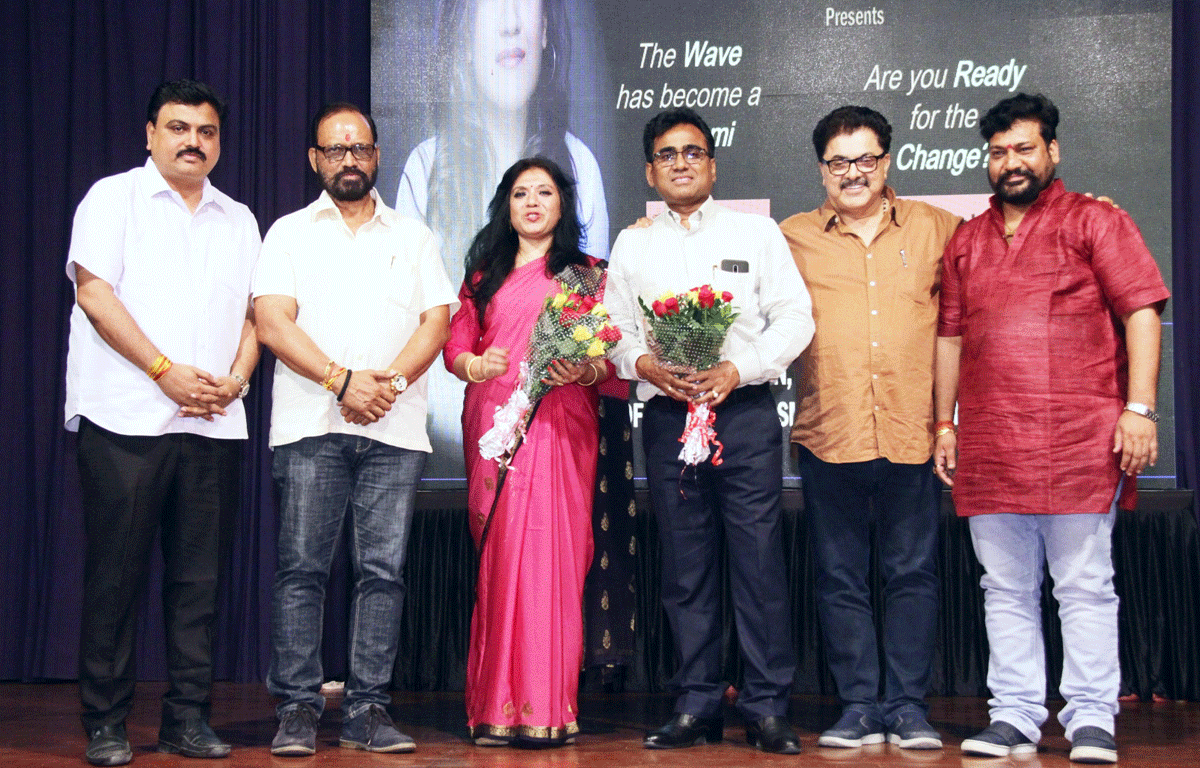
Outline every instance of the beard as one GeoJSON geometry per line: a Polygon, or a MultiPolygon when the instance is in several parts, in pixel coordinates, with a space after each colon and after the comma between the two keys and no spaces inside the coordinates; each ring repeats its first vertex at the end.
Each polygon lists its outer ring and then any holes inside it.
{"type": "Polygon", "coordinates": [[[377,168],[369,175],[360,169],[356,168],[345,168],[332,177],[323,180],[323,186],[332,198],[345,202],[354,202],[362,199],[369,194],[375,183],[378,172],[377,168]]]}
{"type": "Polygon", "coordinates": [[[1045,188],[1049,186],[1055,178],[1054,169],[1052,167],[1049,175],[1044,181],[1040,180],[1031,170],[1023,169],[1008,172],[995,181],[989,178],[989,182],[994,192],[1001,201],[1010,205],[1023,206],[1031,205],[1045,188]],[[1020,188],[1013,190],[1005,186],[1005,182],[1015,177],[1027,179],[1027,184],[1020,188]]]}

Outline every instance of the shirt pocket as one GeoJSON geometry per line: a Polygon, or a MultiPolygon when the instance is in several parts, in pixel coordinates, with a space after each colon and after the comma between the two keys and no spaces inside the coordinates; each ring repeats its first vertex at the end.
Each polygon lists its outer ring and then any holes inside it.
{"type": "Polygon", "coordinates": [[[737,312],[744,313],[750,308],[757,306],[757,283],[759,275],[757,270],[749,269],[745,271],[734,272],[721,269],[719,265],[713,269],[712,287],[715,293],[719,295],[727,290],[732,296],[732,304],[737,312]]]}
{"type": "Polygon", "coordinates": [[[413,265],[396,260],[380,275],[376,289],[382,294],[377,305],[382,308],[380,320],[383,327],[383,338],[390,342],[395,341],[397,353],[418,325],[421,308],[417,305],[421,293],[418,286],[419,274],[413,265]]]}

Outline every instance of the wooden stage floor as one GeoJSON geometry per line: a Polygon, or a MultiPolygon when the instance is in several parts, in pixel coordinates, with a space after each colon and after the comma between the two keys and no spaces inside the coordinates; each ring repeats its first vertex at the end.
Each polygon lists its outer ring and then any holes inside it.
{"type": "MultiPolygon", "coordinates": [[[[958,768],[1049,768],[1068,765],[1068,746],[1056,721],[1049,722],[1038,754],[1022,760],[964,758],[957,745],[986,724],[986,702],[971,698],[931,698],[930,721],[941,731],[946,747],[939,751],[905,751],[886,744],[849,751],[816,747],[817,732],[835,720],[840,711],[834,699],[801,695],[793,699],[791,719],[801,734],[804,750],[800,756],[766,755],[748,747],[736,715],[727,716],[726,741],[719,745],[672,751],[648,751],[641,748],[643,732],[670,717],[671,697],[645,694],[589,695],[581,702],[583,734],[575,746],[543,750],[475,747],[467,742],[460,694],[395,693],[392,711],[402,729],[417,739],[418,751],[407,755],[373,755],[336,747],[340,717],[335,700],[322,720],[316,756],[305,758],[276,758],[267,749],[275,728],[273,701],[261,684],[219,683],[215,691],[212,723],[219,734],[234,745],[233,755],[226,760],[198,761],[155,752],[161,683],[140,684],[137,700],[128,724],[136,765],[141,766],[371,766],[404,765],[446,768],[489,766],[576,768],[624,768],[647,765],[688,767],[749,765],[830,766],[954,766],[958,768]]],[[[85,743],[77,715],[77,688],[71,683],[29,684],[0,684],[0,767],[82,766],[85,743]]],[[[1200,703],[1124,703],[1117,723],[1120,765],[1128,767],[1193,768],[1200,764],[1200,703]]]]}

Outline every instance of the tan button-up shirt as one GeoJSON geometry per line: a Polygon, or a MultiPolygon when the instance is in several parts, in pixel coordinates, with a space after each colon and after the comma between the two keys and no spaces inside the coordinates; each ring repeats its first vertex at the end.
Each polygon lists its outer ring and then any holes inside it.
{"type": "Polygon", "coordinates": [[[828,463],[849,463],[885,458],[895,463],[918,464],[930,459],[933,443],[933,372],[943,250],[961,220],[953,214],[921,202],[898,199],[891,188],[883,190],[890,206],[884,224],[868,244],[844,227],[828,202],[819,209],[790,217],[780,225],[812,299],[816,331],[812,342],[798,360],[797,410],[791,438],[828,463]]]}

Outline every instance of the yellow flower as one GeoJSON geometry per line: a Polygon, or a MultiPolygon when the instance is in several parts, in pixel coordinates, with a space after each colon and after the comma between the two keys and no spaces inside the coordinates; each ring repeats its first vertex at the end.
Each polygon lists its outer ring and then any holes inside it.
{"type": "Polygon", "coordinates": [[[561,309],[565,304],[568,298],[568,296],[564,293],[559,293],[554,296],[552,304],[555,309],[561,309]]]}
{"type": "Polygon", "coordinates": [[[595,316],[602,317],[607,315],[607,311],[602,303],[596,303],[589,313],[595,316]]]}
{"type": "Polygon", "coordinates": [[[699,293],[698,289],[694,289],[687,292],[687,295],[690,302],[694,303],[698,303],[699,299],[699,293]]]}
{"type": "Polygon", "coordinates": [[[665,302],[666,300],[675,296],[675,294],[670,291],[664,291],[658,298],[659,301],[665,302]]]}
{"type": "Polygon", "coordinates": [[[605,344],[599,339],[593,339],[586,351],[587,356],[595,358],[604,355],[605,351],[605,344]]]}
{"type": "Polygon", "coordinates": [[[581,324],[576,326],[571,337],[578,342],[584,342],[593,338],[594,334],[586,325],[581,324]]]}

